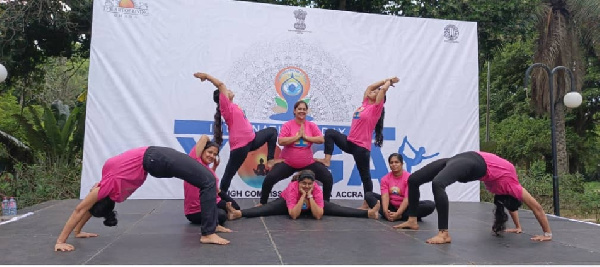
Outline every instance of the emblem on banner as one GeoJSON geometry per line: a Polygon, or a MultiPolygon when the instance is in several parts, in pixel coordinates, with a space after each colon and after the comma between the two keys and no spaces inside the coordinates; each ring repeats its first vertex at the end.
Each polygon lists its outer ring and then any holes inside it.
{"type": "Polygon", "coordinates": [[[444,34],[445,42],[457,43],[456,39],[457,40],[459,36],[459,31],[458,27],[452,24],[448,24],[444,29],[444,34]]]}
{"type": "MultiPolygon", "coordinates": [[[[294,119],[293,106],[297,101],[302,100],[308,103],[309,99],[306,97],[310,89],[310,81],[305,71],[297,67],[288,67],[279,71],[275,78],[275,88],[278,95],[275,99],[276,106],[272,109],[275,113],[269,119],[281,121],[288,121],[294,119]]],[[[312,120],[312,117],[307,115],[306,120],[312,120]]]]}
{"type": "Polygon", "coordinates": [[[140,15],[145,16],[149,16],[148,8],[148,4],[144,2],[141,2],[137,0],[105,0],[104,7],[105,12],[113,13],[115,17],[133,18],[140,15]]]}
{"type": "Polygon", "coordinates": [[[311,32],[304,29],[306,29],[306,25],[305,21],[307,14],[307,12],[301,9],[298,9],[293,12],[296,19],[296,21],[294,24],[294,29],[296,30],[291,30],[289,31],[294,31],[298,33],[299,34],[301,34],[305,32],[311,32]]]}

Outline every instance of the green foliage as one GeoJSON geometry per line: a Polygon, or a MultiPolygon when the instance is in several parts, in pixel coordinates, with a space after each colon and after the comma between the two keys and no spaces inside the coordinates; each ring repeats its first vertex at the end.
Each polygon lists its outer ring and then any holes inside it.
{"type": "Polygon", "coordinates": [[[75,154],[82,149],[82,143],[80,139],[83,134],[83,128],[84,124],[79,121],[84,121],[85,117],[83,110],[86,107],[75,107],[70,114],[61,114],[56,106],[52,109],[44,106],[42,116],[40,116],[37,110],[31,106],[27,108],[32,117],[32,124],[23,115],[16,115],[15,117],[21,124],[25,130],[27,135],[27,141],[35,151],[42,153],[52,161],[63,162],[67,163],[72,161],[75,154]]]}
{"type": "Polygon", "coordinates": [[[515,114],[497,124],[492,124],[491,139],[496,142],[496,149],[494,153],[511,161],[518,164],[525,164],[526,167],[536,160],[543,159],[545,155],[551,154],[551,150],[549,145],[551,140],[550,135],[549,119],[544,118],[542,119],[531,117],[525,114],[515,114]]]}
{"type": "Polygon", "coordinates": [[[21,108],[16,97],[12,94],[12,90],[4,93],[0,93],[0,131],[3,131],[11,135],[20,140],[24,140],[26,136],[25,132],[21,126],[20,128],[19,122],[13,116],[21,113],[21,108]]]}
{"type": "MultiPolygon", "coordinates": [[[[5,194],[18,197],[19,205],[21,207],[29,206],[50,200],[79,198],[81,166],[80,160],[69,163],[55,163],[41,158],[39,163],[29,165],[17,164],[16,169],[16,175],[9,178],[12,179],[8,183],[1,183],[0,190],[5,194]]],[[[74,158],[81,159],[81,153],[78,153],[74,158]]]]}

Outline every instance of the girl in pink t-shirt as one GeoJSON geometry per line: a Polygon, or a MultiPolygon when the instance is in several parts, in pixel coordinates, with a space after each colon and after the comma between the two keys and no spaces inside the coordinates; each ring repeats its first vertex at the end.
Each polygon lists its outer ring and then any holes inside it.
{"type": "Polygon", "coordinates": [[[505,232],[522,233],[517,210],[523,201],[533,212],[545,235],[536,235],[530,239],[537,241],[548,241],[552,239],[552,233],[546,216],[541,206],[519,183],[515,167],[508,161],[492,153],[470,151],[458,154],[450,158],[439,159],[425,166],[412,174],[408,180],[409,190],[409,201],[408,210],[409,218],[407,222],[394,226],[394,228],[407,228],[415,230],[419,228],[417,221],[416,212],[417,205],[420,195],[419,186],[428,182],[432,182],[435,203],[438,215],[438,227],[439,231],[437,235],[427,240],[427,243],[437,244],[450,243],[451,238],[448,232],[448,198],[444,188],[455,182],[465,183],[480,180],[485,184],[486,189],[495,195],[494,202],[496,206],[495,219],[492,229],[497,235],[505,229],[505,222],[509,219],[503,208],[508,209],[515,225],[515,229],[507,229],[505,232]]]}
{"type": "MultiPolygon", "coordinates": [[[[215,172],[219,164],[218,156],[219,150],[219,146],[216,142],[210,141],[207,135],[202,135],[196,144],[192,149],[188,155],[200,163],[212,173],[217,185],[219,180],[215,172]],[[211,163],[213,164],[213,168],[208,168],[211,163]]],[[[201,224],[202,222],[201,202],[199,197],[200,193],[199,189],[188,182],[184,182],[184,212],[187,219],[193,224],[201,224]]],[[[226,207],[226,203],[230,202],[236,209],[240,208],[233,198],[230,197],[227,193],[220,191],[216,196],[218,220],[217,232],[231,232],[231,230],[224,227],[223,226],[227,218],[226,207]]]]}
{"type": "MultiPolygon", "coordinates": [[[[373,192],[368,192],[365,199],[369,206],[372,207],[376,204],[378,200],[381,201],[381,207],[380,212],[388,221],[407,220],[408,216],[407,210],[408,204],[408,179],[410,174],[403,169],[403,159],[401,155],[397,153],[394,153],[389,156],[388,161],[390,166],[391,172],[385,175],[380,181],[381,195],[373,192]]],[[[431,214],[435,209],[435,202],[428,200],[419,201],[417,212],[417,216],[418,220],[431,214]]]]}
{"type": "Polygon", "coordinates": [[[220,190],[227,193],[233,177],[237,172],[245,160],[249,152],[256,150],[266,144],[268,149],[266,169],[271,169],[278,161],[274,159],[277,142],[277,129],[273,127],[267,127],[255,133],[243,110],[237,105],[233,103],[234,93],[226,88],[224,83],[213,77],[204,73],[195,73],[194,76],[202,81],[208,80],[218,89],[213,92],[213,99],[217,106],[214,124],[214,141],[220,145],[223,143],[223,135],[221,123],[221,117],[223,117],[228,127],[230,148],[230,156],[223,176],[221,180],[220,190]]]}
{"type": "Polygon", "coordinates": [[[253,208],[242,210],[237,210],[229,204],[227,205],[228,211],[228,218],[232,220],[244,217],[250,218],[255,217],[277,215],[289,215],[292,219],[296,219],[301,215],[309,215],[316,219],[321,219],[323,215],[327,215],[345,217],[361,217],[378,219],[379,202],[372,209],[366,210],[356,209],[342,206],[323,200],[323,192],[315,181],[315,173],[309,170],[302,170],[295,176],[285,190],[281,193],[281,197],[269,203],[253,208]]]}
{"type": "Polygon", "coordinates": [[[306,120],[306,116],[308,109],[308,104],[301,100],[294,104],[294,112],[295,118],[285,123],[281,128],[279,138],[279,145],[284,146],[281,155],[283,162],[277,163],[266,176],[262,185],[260,204],[266,204],[271,191],[274,185],[278,182],[292,175],[293,173],[303,169],[308,169],[314,172],[317,178],[323,185],[324,200],[329,201],[333,185],[333,178],[327,167],[321,163],[314,160],[311,147],[313,143],[320,144],[324,142],[323,136],[321,131],[315,123],[306,120]]]}
{"type": "MultiPolygon", "coordinates": [[[[324,149],[325,159],[315,159],[329,167],[335,144],[343,151],[353,155],[363,184],[363,190],[365,194],[373,191],[373,185],[370,172],[370,153],[374,130],[375,132],[375,145],[381,147],[383,142],[383,132],[384,109],[385,96],[388,88],[400,80],[396,77],[377,82],[369,86],[364,93],[362,105],[354,112],[352,122],[348,136],[333,129],[329,129],[325,131],[324,144],[324,149]]],[[[367,208],[367,202],[365,201],[362,208],[367,208]]]]}
{"type": "Polygon", "coordinates": [[[96,237],[96,234],[81,232],[82,228],[92,216],[105,218],[104,225],[114,227],[117,223],[116,214],[114,210],[115,202],[123,202],[138,188],[144,183],[148,174],[158,178],[167,178],[176,177],[190,183],[199,188],[201,193],[200,197],[203,214],[201,229],[202,234],[200,242],[225,245],[230,242],[220,237],[215,233],[217,224],[216,199],[216,185],[214,177],[209,170],[185,154],[168,147],[151,146],[132,149],[107,160],[103,167],[101,181],[94,186],[87,195],[77,206],[69,218],[58,238],[55,247],[55,251],[74,251],[74,246],[66,243],[69,234],[74,231],[77,238],[96,237]]]}

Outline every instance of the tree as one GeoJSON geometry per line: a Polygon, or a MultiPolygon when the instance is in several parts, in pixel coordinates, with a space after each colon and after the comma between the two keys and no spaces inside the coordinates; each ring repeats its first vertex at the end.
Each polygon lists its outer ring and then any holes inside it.
{"type": "MultiPolygon", "coordinates": [[[[556,66],[565,66],[572,70],[575,77],[576,89],[581,92],[582,82],[586,72],[586,66],[582,52],[584,47],[593,47],[600,42],[600,1],[594,0],[544,0],[540,9],[538,24],[538,31],[539,37],[533,61],[543,63],[552,68],[556,66]]],[[[569,172],[566,141],[565,116],[565,108],[562,100],[570,84],[566,74],[559,73],[554,81],[554,103],[550,102],[548,77],[540,70],[535,70],[533,74],[532,97],[536,111],[540,113],[546,113],[551,105],[555,105],[555,119],[556,123],[558,172],[562,174],[569,172]]]]}

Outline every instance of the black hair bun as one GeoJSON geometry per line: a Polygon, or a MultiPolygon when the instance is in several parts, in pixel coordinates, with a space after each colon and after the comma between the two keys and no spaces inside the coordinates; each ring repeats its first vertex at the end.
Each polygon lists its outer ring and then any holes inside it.
{"type": "Polygon", "coordinates": [[[112,227],[117,225],[118,221],[116,217],[116,211],[110,211],[105,217],[105,218],[104,222],[103,222],[105,226],[112,227]]]}

